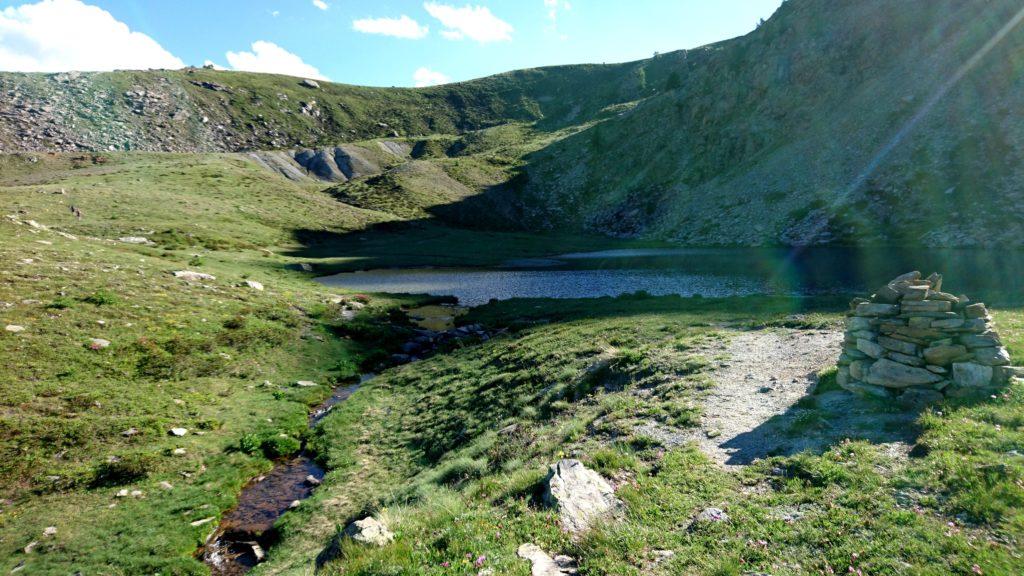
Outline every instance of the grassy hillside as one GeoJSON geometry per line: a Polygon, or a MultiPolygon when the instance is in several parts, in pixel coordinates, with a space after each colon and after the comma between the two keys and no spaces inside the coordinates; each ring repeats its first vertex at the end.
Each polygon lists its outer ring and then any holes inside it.
{"type": "MultiPolygon", "coordinates": [[[[518,545],[533,541],[552,554],[564,553],[580,560],[581,573],[591,575],[732,574],[1017,574],[1024,566],[1021,557],[1024,461],[1006,451],[1021,443],[1020,418],[1024,397],[1020,382],[997,398],[952,401],[918,415],[911,426],[834,438],[823,450],[771,457],[739,471],[724,471],[695,447],[703,396],[715,391],[710,372],[733,359],[721,353],[722,345],[738,335],[796,327],[828,330],[840,322],[831,302],[814,302],[763,298],[720,300],[626,297],[585,301],[514,301],[477,308],[466,321],[513,328],[509,335],[382,374],[322,423],[313,442],[332,471],[315,497],[280,523],[283,540],[256,574],[304,574],[317,565],[324,574],[473,574],[488,567],[497,574],[528,575],[529,564],[515,556],[518,545]],[[628,508],[625,518],[574,541],[558,528],[557,515],[538,501],[548,465],[562,457],[577,457],[612,480],[628,508]],[[385,519],[397,537],[384,548],[332,542],[340,526],[369,512],[385,519]],[[726,509],[729,521],[691,527],[692,518],[709,505],[726,509]],[[917,441],[911,453],[876,438],[902,437],[909,431],[917,441]]],[[[829,436],[832,425],[826,397],[837,392],[829,372],[781,423],[780,445],[788,439],[829,436]]],[[[996,320],[1014,352],[1024,351],[1021,312],[999,311],[996,320]]],[[[866,400],[853,408],[877,428],[893,407],[866,400]]]]}

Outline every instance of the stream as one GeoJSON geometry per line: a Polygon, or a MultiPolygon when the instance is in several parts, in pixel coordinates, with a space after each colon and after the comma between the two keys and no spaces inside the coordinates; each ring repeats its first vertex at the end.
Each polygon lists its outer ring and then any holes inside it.
{"type": "MultiPolygon", "coordinates": [[[[303,499],[308,498],[325,475],[325,471],[305,449],[296,456],[276,462],[270,472],[251,481],[244,487],[234,508],[224,514],[218,528],[201,552],[202,559],[210,568],[213,576],[236,576],[245,573],[261,561],[274,536],[273,526],[277,519],[303,499]],[[310,476],[316,482],[309,482],[310,476]]],[[[332,395],[311,412],[308,419],[308,428],[313,428],[338,404],[344,401],[374,375],[362,375],[360,384],[340,386],[334,389],[332,395]]]]}

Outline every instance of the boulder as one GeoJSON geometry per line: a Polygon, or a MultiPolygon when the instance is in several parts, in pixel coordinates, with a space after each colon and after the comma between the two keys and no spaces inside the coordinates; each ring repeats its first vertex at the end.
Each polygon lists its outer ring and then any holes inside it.
{"type": "Polygon", "coordinates": [[[924,300],[929,296],[930,286],[926,285],[906,285],[896,289],[902,294],[903,302],[912,301],[920,301],[924,300]]]}
{"type": "Polygon", "coordinates": [[[872,302],[880,303],[893,304],[897,303],[900,297],[900,293],[891,283],[878,289],[872,298],[872,302]]]}
{"type": "Polygon", "coordinates": [[[531,543],[521,544],[517,551],[519,557],[531,562],[531,576],[554,576],[573,575],[578,573],[577,564],[571,557],[559,555],[553,558],[536,545],[531,543]]]}
{"type": "Polygon", "coordinates": [[[1006,348],[998,347],[992,347],[990,348],[979,348],[974,350],[974,358],[977,363],[989,366],[1000,366],[1010,364],[1010,357],[1006,348]]]}
{"type": "Polygon", "coordinates": [[[989,386],[993,378],[993,367],[973,362],[960,362],[953,364],[953,380],[958,386],[965,387],[984,387],[989,386]]]}
{"type": "Polygon", "coordinates": [[[867,383],[892,388],[900,388],[932,384],[936,383],[941,380],[941,377],[923,368],[908,366],[886,359],[880,359],[872,365],[865,380],[867,383]]]}
{"type": "Polygon", "coordinates": [[[357,542],[370,545],[380,546],[384,546],[390,543],[394,538],[394,534],[389,530],[385,524],[372,517],[367,517],[360,520],[354,521],[345,528],[344,535],[357,542]]]}
{"type": "Polygon", "coordinates": [[[927,363],[932,365],[943,366],[950,364],[953,361],[966,355],[967,351],[966,347],[959,345],[941,345],[929,347],[923,351],[923,356],[927,363]]]}
{"type": "Polygon", "coordinates": [[[316,81],[312,79],[303,79],[301,83],[302,86],[315,89],[320,88],[320,84],[316,81]]]}
{"type": "Polygon", "coordinates": [[[575,534],[585,532],[595,521],[615,516],[621,512],[623,505],[614,495],[614,491],[610,484],[596,472],[589,469],[577,460],[563,459],[550,467],[546,483],[545,502],[558,510],[563,530],[575,534]]]}
{"type": "Polygon", "coordinates": [[[922,277],[922,273],[919,271],[913,271],[901,275],[896,277],[890,282],[891,284],[906,283],[914,282],[920,280],[922,277]]]}

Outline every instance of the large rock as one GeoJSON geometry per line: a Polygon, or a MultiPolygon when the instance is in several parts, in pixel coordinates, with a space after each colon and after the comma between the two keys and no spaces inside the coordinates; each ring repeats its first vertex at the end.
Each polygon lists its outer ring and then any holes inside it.
{"type": "Polygon", "coordinates": [[[583,533],[596,521],[614,516],[620,513],[623,505],[615,496],[612,486],[597,473],[585,467],[581,462],[571,459],[563,459],[550,467],[546,483],[545,502],[558,510],[563,530],[575,534],[583,533]]]}
{"type": "Polygon", "coordinates": [[[522,558],[531,562],[531,576],[554,576],[573,575],[578,573],[576,562],[572,558],[562,555],[558,555],[553,558],[536,545],[531,543],[527,543],[520,546],[517,551],[517,555],[522,558]]]}
{"type": "Polygon", "coordinates": [[[975,348],[998,347],[1002,345],[1000,338],[996,333],[986,333],[984,334],[964,334],[959,337],[959,341],[965,346],[969,348],[975,348]]]}
{"type": "Polygon", "coordinates": [[[349,524],[344,531],[344,535],[357,542],[371,545],[384,546],[388,544],[394,539],[394,535],[383,523],[372,517],[367,517],[349,524]]]}
{"type": "Polygon", "coordinates": [[[993,378],[993,367],[972,362],[953,363],[953,380],[958,386],[965,387],[984,387],[989,386],[993,378]]]}
{"type": "Polygon", "coordinates": [[[987,309],[983,303],[976,303],[966,306],[964,309],[965,316],[969,319],[982,319],[987,317],[988,313],[987,309]]]}
{"type": "Polygon", "coordinates": [[[892,394],[887,388],[880,386],[869,384],[859,381],[852,381],[841,387],[842,388],[857,395],[867,397],[873,397],[886,399],[891,398],[892,394]]]}
{"type": "Polygon", "coordinates": [[[900,388],[933,384],[941,381],[941,377],[923,368],[908,366],[886,359],[880,359],[872,365],[865,379],[867,383],[892,388],[900,388]]]}
{"type": "Polygon", "coordinates": [[[177,278],[189,281],[211,281],[216,279],[214,275],[192,271],[185,270],[181,271],[176,271],[172,274],[177,278]]]}

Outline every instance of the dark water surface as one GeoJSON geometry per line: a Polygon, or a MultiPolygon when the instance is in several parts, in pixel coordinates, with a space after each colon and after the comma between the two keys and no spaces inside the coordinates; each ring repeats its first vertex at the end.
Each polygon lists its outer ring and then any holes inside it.
{"type": "Polygon", "coordinates": [[[493,298],[499,300],[522,297],[577,298],[612,296],[644,290],[653,295],[670,295],[715,297],[760,294],[785,294],[806,295],[871,291],[895,276],[914,269],[927,274],[935,270],[946,277],[945,289],[968,294],[974,299],[1018,300],[1024,286],[1024,251],[975,249],[907,250],[896,248],[828,248],[788,249],[716,248],[704,249],[637,249],[563,254],[548,258],[511,261],[496,269],[434,269],[428,268],[376,270],[339,274],[318,279],[326,285],[367,292],[400,293],[419,293],[457,296],[463,305],[480,305],[493,298]]]}

